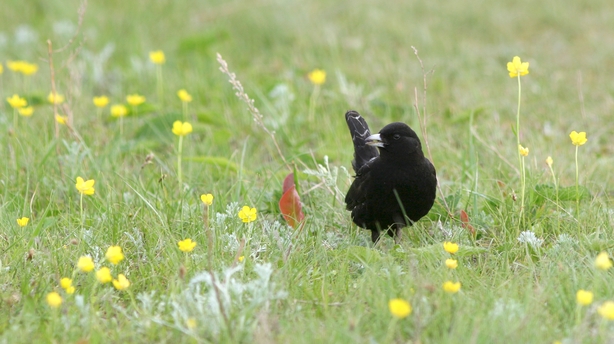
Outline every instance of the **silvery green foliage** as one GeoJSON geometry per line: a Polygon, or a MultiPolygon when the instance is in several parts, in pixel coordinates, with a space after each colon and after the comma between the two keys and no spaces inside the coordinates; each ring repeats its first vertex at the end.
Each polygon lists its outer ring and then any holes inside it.
{"type": "Polygon", "coordinates": [[[126,205],[130,205],[134,203],[135,199],[134,193],[127,191],[128,192],[124,192],[122,195],[123,200],[126,205]]]}
{"type": "Polygon", "coordinates": [[[261,220],[261,225],[267,235],[273,239],[269,241],[277,242],[278,246],[283,247],[287,247],[292,244],[292,237],[294,230],[292,227],[285,223],[281,223],[278,221],[273,221],[266,219],[261,220]]]}
{"type": "MultiPolygon", "coordinates": [[[[87,155],[89,155],[89,149],[83,144],[75,141],[69,142],[65,140],[62,140],[62,144],[64,145],[66,153],[60,156],[60,160],[63,166],[72,167],[70,172],[71,178],[76,178],[80,171],[84,161],[87,155]]],[[[91,179],[89,176],[82,175],[83,179],[86,180],[91,179]]]]}
{"type": "Polygon", "coordinates": [[[575,266],[582,269],[583,263],[583,257],[580,249],[578,251],[579,241],[567,234],[563,233],[558,236],[553,245],[551,245],[546,253],[547,257],[565,264],[568,266],[575,266]]]}
{"type": "Polygon", "coordinates": [[[345,238],[338,233],[334,232],[326,232],[324,235],[325,237],[322,242],[322,246],[326,247],[330,249],[337,249],[339,245],[343,244],[345,238]]]}
{"type": "Polygon", "coordinates": [[[238,251],[239,245],[239,241],[234,233],[221,233],[221,238],[223,249],[226,252],[234,253],[238,251]]]}
{"type": "Polygon", "coordinates": [[[208,271],[200,272],[176,293],[158,294],[154,291],[139,293],[136,297],[139,311],[129,312],[124,308],[116,305],[112,306],[127,318],[135,331],[141,333],[145,333],[153,326],[161,325],[172,328],[198,339],[214,340],[225,331],[225,327],[229,326],[237,337],[248,337],[257,320],[257,314],[266,310],[270,301],[286,298],[288,293],[279,289],[272,279],[273,270],[271,264],[255,264],[254,269],[255,277],[246,281],[242,281],[242,265],[232,266],[219,273],[214,273],[214,279],[208,271]],[[193,321],[197,326],[191,329],[188,324],[193,321]]]}
{"type": "Polygon", "coordinates": [[[579,244],[578,240],[565,233],[558,235],[556,242],[557,245],[566,246],[574,246],[579,244]]]}
{"type": "Polygon", "coordinates": [[[371,101],[378,98],[382,93],[382,88],[377,88],[365,96],[363,94],[364,89],[362,85],[351,83],[348,82],[346,78],[341,72],[337,70],[335,74],[339,85],[339,91],[345,98],[346,102],[350,104],[354,109],[359,107],[366,110],[365,112],[370,111],[370,105],[371,101]]]}
{"type": "Polygon", "coordinates": [[[75,34],[77,30],[77,26],[72,22],[68,20],[60,20],[62,21],[54,22],[53,25],[53,31],[56,35],[61,37],[65,39],[69,39],[73,37],[75,34]]]}
{"type": "Polygon", "coordinates": [[[237,202],[232,202],[227,204],[225,212],[212,214],[211,219],[211,229],[215,235],[218,243],[222,247],[224,252],[236,253],[239,248],[240,244],[239,238],[245,238],[249,244],[251,237],[250,233],[240,232],[246,228],[245,224],[241,223],[238,215],[240,208],[237,202]]]}
{"type": "Polygon", "coordinates": [[[444,225],[439,219],[437,223],[437,228],[438,228],[445,239],[449,239],[453,237],[453,232],[454,232],[452,228],[444,225]]]}
{"type": "Polygon", "coordinates": [[[90,318],[92,313],[91,308],[91,304],[84,299],[83,295],[74,295],[74,301],[75,305],[79,312],[79,316],[77,321],[79,322],[79,326],[83,329],[88,329],[91,323],[90,318]]]}
{"type": "Polygon", "coordinates": [[[290,107],[296,96],[292,92],[287,84],[282,83],[277,85],[269,92],[269,96],[273,101],[274,109],[277,114],[274,119],[273,116],[269,116],[264,119],[265,124],[274,130],[278,129],[285,126],[291,114],[290,107]]]}
{"type": "Polygon", "coordinates": [[[271,281],[273,270],[270,263],[254,265],[255,278],[244,282],[239,279],[239,272],[243,269],[242,265],[227,268],[213,278],[210,273],[205,271],[197,274],[180,294],[173,296],[169,303],[174,324],[179,329],[186,332],[190,331],[187,325],[189,319],[194,319],[198,325],[198,333],[203,333],[209,336],[216,337],[225,326],[231,326],[234,333],[239,333],[249,331],[257,320],[256,314],[268,305],[269,301],[286,298],[287,293],[278,289],[275,283],[271,281]]]}
{"type": "MultiPolygon", "coordinates": [[[[104,83],[107,78],[114,73],[109,73],[105,68],[106,64],[113,54],[115,47],[114,43],[107,43],[101,51],[97,53],[87,49],[83,49],[80,54],[88,67],[90,69],[84,73],[88,76],[94,81],[95,84],[99,85],[104,83]]],[[[117,88],[119,86],[113,86],[114,83],[108,82],[109,86],[117,88]]]]}
{"type": "Polygon", "coordinates": [[[235,225],[237,221],[240,208],[237,202],[232,202],[227,204],[225,213],[216,213],[214,217],[212,218],[213,222],[213,230],[222,232],[226,231],[231,227],[235,225]]]}
{"type": "Polygon", "coordinates": [[[17,27],[14,34],[15,42],[22,45],[36,44],[39,40],[37,31],[30,26],[26,24],[22,24],[17,27]]]}
{"type": "Polygon", "coordinates": [[[543,243],[543,239],[537,238],[535,234],[531,231],[527,230],[520,233],[518,240],[520,243],[527,244],[536,249],[540,247],[543,243]]]}
{"type": "Polygon", "coordinates": [[[316,170],[308,169],[302,171],[306,174],[315,176],[319,178],[335,196],[339,196],[340,194],[343,199],[343,192],[338,188],[337,183],[339,172],[340,169],[348,180],[350,179],[350,175],[345,167],[341,166],[342,167],[333,166],[332,169],[329,163],[328,156],[324,156],[324,165],[318,164],[316,170]]]}
{"type": "Polygon", "coordinates": [[[127,231],[123,233],[130,239],[130,241],[138,251],[138,255],[141,257],[142,261],[147,261],[147,257],[145,245],[145,242],[142,231],[138,228],[137,227],[133,227],[131,232],[127,231]]]}
{"type": "Polygon", "coordinates": [[[165,319],[165,315],[168,314],[170,308],[167,300],[170,296],[166,295],[162,295],[158,298],[155,291],[151,291],[147,292],[142,292],[136,295],[139,307],[138,311],[129,311],[126,308],[115,303],[112,303],[113,308],[130,321],[131,326],[133,326],[132,330],[138,333],[146,333],[150,328],[156,324],[160,324],[165,326],[169,326],[168,322],[165,319]]]}
{"type": "Polygon", "coordinates": [[[501,318],[513,323],[519,321],[525,317],[525,311],[522,304],[516,300],[510,299],[506,300],[502,299],[497,299],[492,309],[489,313],[489,317],[494,319],[501,318]]]}
{"type": "Polygon", "coordinates": [[[5,32],[0,32],[0,49],[2,49],[6,46],[8,42],[8,38],[5,32]]]}

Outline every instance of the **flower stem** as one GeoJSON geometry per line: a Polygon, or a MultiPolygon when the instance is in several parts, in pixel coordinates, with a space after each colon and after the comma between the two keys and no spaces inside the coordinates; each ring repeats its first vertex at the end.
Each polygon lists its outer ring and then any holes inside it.
{"type": "Polygon", "coordinates": [[[84,225],[83,207],[83,193],[81,193],[80,196],[80,211],[81,223],[81,227],[85,226],[84,225]]]}
{"type": "MultiPolygon", "coordinates": [[[[521,203],[519,221],[519,231],[521,225],[523,221],[524,201],[525,179],[524,165],[520,150],[521,149],[517,149],[518,153],[519,165],[521,169],[521,182],[522,186],[521,197],[521,203]]],[[[518,84],[518,98],[517,107],[516,130],[516,134],[517,142],[516,147],[519,148],[520,146],[520,117],[521,95],[521,89],[520,72],[517,76],[518,84]]]]}
{"type": "Polygon", "coordinates": [[[209,207],[206,203],[204,206],[204,220],[205,230],[208,230],[209,228],[209,207]]]}
{"type": "Polygon", "coordinates": [[[578,145],[576,145],[575,159],[576,171],[576,176],[575,174],[576,180],[576,213],[578,217],[579,215],[579,202],[580,198],[579,189],[579,176],[578,157],[578,145]]]}
{"type": "Polygon", "coordinates": [[[14,108],[13,111],[13,129],[15,132],[16,134],[17,130],[17,108],[14,108]]]}
{"type": "Polygon", "coordinates": [[[163,82],[162,71],[162,67],[159,63],[157,66],[157,86],[158,100],[160,103],[162,107],[163,105],[163,82]]]}
{"type": "Polygon", "coordinates": [[[177,171],[178,179],[180,190],[182,189],[182,150],[183,136],[179,136],[178,150],[177,167],[177,171]]]}
{"type": "Polygon", "coordinates": [[[522,217],[524,209],[525,192],[526,184],[526,174],[525,170],[524,157],[521,157],[521,205],[521,209],[520,213],[522,217]]]}
{"type": "Polygon", "coordinates": [[[314,121],[315,111],[316,101],[319,95],[320,87],[319,85],[314,85],[314,89],[310,98],[309,109],[308,118],[309,122],[313,122],[314,121]]]}
{"type": "MultiPolygon", "coordinates": [[[[520,116],[521,96],[521,86],[520,75],[519,73],[517,77],[518,83],[518,96],[517,109],[516,130],[517,146],[520,145],[520,116]]],[[[520,162],[521,156],[519,150],[518,154],[519,158],[519,162],[520,162]]]]}
{"type": "Polygon", "coordinates": [[[187,121],[188,109],[188,103],[184,101],[185,102],[182,102],[183,117],[183,121],[187,121]]]}
{"type": "Polygon", "coordinates": [[[119,120],[120,124],[119,122],[120,128],[120,137],[123,137],[123,116],[120,116],[119,120]]]}
{"type": "MultiPolygon", "coordinates": [[[[551,165],[549,165],[549,168],[551,172],[555,189],[556,205],[558,208],[559,206],[559,196],[557,180],[553,169],[551,165]]],[[[557,216],[557,228],[556,232],[558,236],[560,229],[560,217],[557,216]]]]}
{"type": "Polygon", "coordinates": [[[575,326],[576,328],[580,325],[581,321],[581,307],[578,303],[578,305],[576,305],[575,320],[575,326]]]}

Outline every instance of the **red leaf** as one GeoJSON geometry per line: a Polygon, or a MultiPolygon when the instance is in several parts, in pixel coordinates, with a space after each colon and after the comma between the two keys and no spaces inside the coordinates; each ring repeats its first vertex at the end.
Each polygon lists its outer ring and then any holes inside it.
{"type": "Polygon", "coordinates": [[[472,235],[475,235],[475,229],[470,223],[470,221],[467,213],[463,210],[460,211],[460,216],[463,228],[469,230],[472,235]]]}
{"type": "Polygon", "coordinates": [[[300,200],[300,196],[296,190],[292,173],[285,178],[283,185],[284,192],[279,202],[279,207],[283,217],[289,225],[295,228],[302,223],[304,217],[300,200]]]}
{"type": "Polygon", "coordinates": [[[283,183],[282,194],[285,194],[288,189],[290,189],[290,187],[295,186],[293,173],[291,173],[287,175],[283,183]]]}

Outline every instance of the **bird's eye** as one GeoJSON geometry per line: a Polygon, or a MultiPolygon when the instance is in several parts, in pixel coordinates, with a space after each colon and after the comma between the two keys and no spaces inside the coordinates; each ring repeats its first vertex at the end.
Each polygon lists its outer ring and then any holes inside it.
{"type": "Polygon", "coordinates": [[[393,137],[394,140],[396,140],[400,139],[401,136],[399,134],[395,134],[393,137]]]}

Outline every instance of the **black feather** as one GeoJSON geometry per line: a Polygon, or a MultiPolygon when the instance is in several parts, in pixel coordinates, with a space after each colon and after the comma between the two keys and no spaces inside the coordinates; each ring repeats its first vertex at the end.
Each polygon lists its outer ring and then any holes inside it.
{"type": "Polygon", "coordinates": [[[402,226],[410,226],[428,213],[435,202],[437,181],[435,167],[423,154],[420,140],[414,131],[404,123],[396,122],[385,126],[379,133],[379,141],[377,135],[371,136],[366,122],[356,111],[346,112],[346,118],[355,149],[353,165],[356,172],[356,177],[347,193],[345,200],[347,210],[351,211],[352,220],[359,226],[372,231],[372,239],[375,243],[383,230],[398,240],[402,226]],[[378,145],[377,149],[371,145],[378,145]]]}

